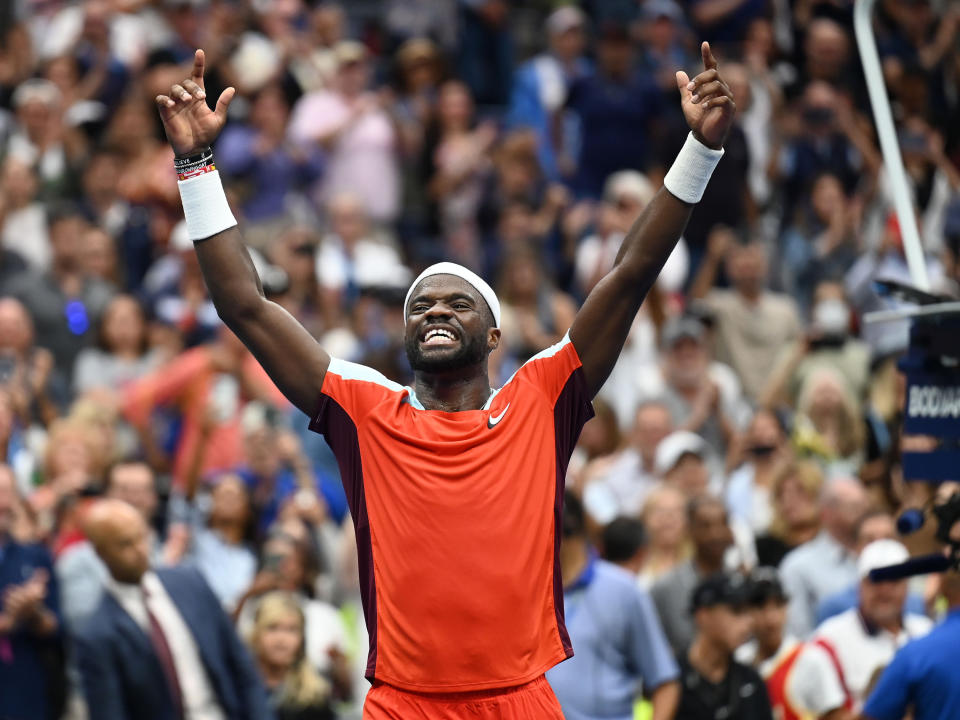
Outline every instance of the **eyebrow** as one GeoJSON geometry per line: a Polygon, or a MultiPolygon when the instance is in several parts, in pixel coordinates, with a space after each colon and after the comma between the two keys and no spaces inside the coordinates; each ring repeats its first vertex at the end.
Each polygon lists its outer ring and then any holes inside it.
{"type": "Polygon", "coordinates": [[[450,294],[437,296],[431,296],[423,294],[419,294],[412,298],[410,302],[410,307],[419,302],[434,302],[438,299],[449,301],[459,300],[467,300],[475,305],[477,301],[468,294],[461,292],[455,292],[450,294]]]}

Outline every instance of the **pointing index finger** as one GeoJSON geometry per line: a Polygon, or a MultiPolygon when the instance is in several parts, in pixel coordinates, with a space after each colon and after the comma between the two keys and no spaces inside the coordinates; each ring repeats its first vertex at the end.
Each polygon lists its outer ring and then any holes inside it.
{"type": "Polygon", "coordinates": [[[205,57],[203,49],[196,49],[193,67],[191,75],[191,79],[201,87],[203,87],[203,80],[205,65],[205,57]]]}
{"type": "Polygon", "coordinates": [[[716,69],[718,65],[708,42],[704,41],[701,46],[701,53],[705,69],[716,69]]]}

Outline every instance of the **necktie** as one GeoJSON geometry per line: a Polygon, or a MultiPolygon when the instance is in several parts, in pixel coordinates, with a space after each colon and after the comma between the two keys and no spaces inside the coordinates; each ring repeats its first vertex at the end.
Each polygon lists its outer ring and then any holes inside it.
{"type": "Polygon", "coordinates": [[[184,718],[182,694],[171,650],[167,641],[164,631],[150,607],[150,593],[144,586],[143,591],[146,610],[149,622],[150,638],[151,643],[165,675],[173,704],[176,718],[180,719],[184,718]]]}

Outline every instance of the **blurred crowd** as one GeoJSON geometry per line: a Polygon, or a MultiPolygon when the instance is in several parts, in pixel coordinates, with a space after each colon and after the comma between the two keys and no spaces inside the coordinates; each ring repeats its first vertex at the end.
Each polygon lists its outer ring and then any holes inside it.
{"type": "MultiPolygon", "coordinates": [[[[451,259],[474,269],[494,284],[503,306],[503,343],[491,358],[491,383],[498,388],[530,356],[559,341],[582,301],[613,264],[622,238],[656,191],[686,136],[674,71],[701,69],[698,41],[709,39],[739,108],[726,151],[682,239],[639,313],[619,363],[597,399],[567,473],[571,523],[564,523],[564,576],[575,658],[553,672],[568,718],[593,717],[676,683],[680,717],[770,717],[756,698],[769,698],[780,717],[855,717],[880,671],[909,639],[926,633],[945,605],[960,601],[958,582],[913,585],[871,582],[870,569],[906,558],[893,516],[908,501],[899,457],[925,439],[902,436],[904,381],[896,368],[908,340],[904,322],[865,324],[864,313],[904,302],[878,294],[876,279],[910,280],[852,30],[850,0],[13,0],[0,6],[0,718],[129,718],[105,700],[118,692],[90,679],[105,675],[91,646],[107,597],[127,608],[114,584],[139,563],[123,553],[142,546],[176,606],[181,593],[214,593],[203,624],[227,619],[218,663],[203,657],[211,682],[200,688],[177,685],[184,639],[153,645],[183,718],[239,717],[212,667],[250,667],[239,686],[261,685],[280,718],[359,718],[365,681],[367,637],[359,600],[353,526],[335,460],[220,320],[207,294],[183,221],[171,150],[161,129],[153,99],[189,75],[195,47],[206,50],[207,96],[238,90],[213,152],[267,296],[289,310],[333,356],[367,364],[400,382],[411,380],[403,348],[403,298],[410,281],[425,265],[451,259]],[[612,628],[571,613],[593,583],[613,583],[590,602],[646,639],[626,648],[612,628]],[[128,502],[136,516],[113,503],[90,510],[101,497],[128,502]]],[[[957,297],[960,289],[960,6],[938,0],[879,0],[873,24],[934,293],[957,297]]],[[[140,618],[147,634],[154,628],[151,600],[140,618]]]]}

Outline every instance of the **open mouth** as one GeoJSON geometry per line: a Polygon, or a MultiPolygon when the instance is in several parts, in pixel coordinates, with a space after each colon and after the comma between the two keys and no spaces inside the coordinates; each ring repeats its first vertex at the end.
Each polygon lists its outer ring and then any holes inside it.
{"type": "Polygon", "coordinates": [[[457,343],[458,339],[457,334],[449,328],[441,327],[434,327],[429,329],[422,335],[421,342],[422,346],[451,346],[457,343]]]}

